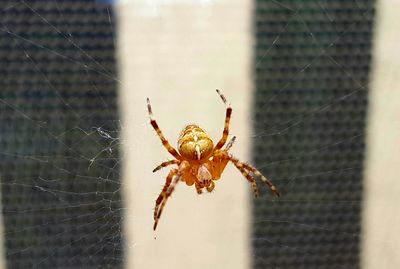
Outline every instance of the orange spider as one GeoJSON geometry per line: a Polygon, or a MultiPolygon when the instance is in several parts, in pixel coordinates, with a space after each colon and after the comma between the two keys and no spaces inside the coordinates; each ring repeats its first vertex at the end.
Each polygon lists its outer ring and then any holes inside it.
{"type": "Polygon", "coordinates": [[[174,164],[178,166],[170,171],[168,175],[164,186],[156,201],[154,213],[154,224],[153,229],[155,230],[167,200],[174,190],[175,186],[179,181],[183,181],[189,186],[195,185],[198,194],[201,194],[204,187],[209,193],[214,189],[215,185],[214,180],[218,180],[223,172],[228,162],[231,161],[234,165],[252,185],[254,195],[258,197],[258,192],[255,180],[252,174],[261,178],[262,181],[268,185],[271,190],[275,195],[279,196],[280,194],[276,187],[254,167],[248,164],[239,161],[228,152],[235,140],[234,136],[223,150],[222,148],[227,140],[229,132],[229,125],[232,109],[227,103],[225,97],[218,89],[217,92],[227,107],[224,128],[222,137],[214,148],[213,142],[206,132],[198,126],[193,124],[187,125],[182,131],[178,140],[178,145],[179,153],[171,146],[162,133],[156,121],[154,120],[149,98],[147,98],[147,106],[151,124],[157,133],[163,145],[175,159],[167,161],[162,163],[153,170],[153,173],[164,167],[174,164]]]}

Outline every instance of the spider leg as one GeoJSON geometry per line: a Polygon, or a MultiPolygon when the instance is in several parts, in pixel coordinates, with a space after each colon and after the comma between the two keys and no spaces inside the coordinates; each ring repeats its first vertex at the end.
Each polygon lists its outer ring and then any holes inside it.
{"type": "Polygon", "coordinates": [[[157,166],[154,170],[153,168],[153,173],[161,169],[162,168],[172,164],[178,164],[181,162],[178,160],[168,160],[170,161],[166,161],[157,166]]]}
{"type": "Polygon", "coordinates": [[[231,148],[234,143],[236,139],[236,136],[233,136],[229,142],[228,143],[227,145],[226,143],[225,151],[227,151],[231,148]]]}
{"type": "Polygon", "coordinates": [[[236,161],[232,161],[232,162],[235,166],[246,178],[251,184],[253,189],[253,192],[256,198],[257,196],[258,198],[259,194],[257,187],[256,182],[253,176],[248,173],[249,172],[245,170],[242,163],[238,162],[235,160],[236,161]]]}
{"type": "Polygon", "coordinates": [[[237,159],[231,156],[229,156],[229,158],[236,167],[240,170],[237,166],[237,165],[242,166],[242,167],[245,171],[246,169],[253,173],[257,176],[260,177],[263,182],[268,185],[270,189],[275,195],[279,197],[280,195],[280,194],[276,187],[263,175],[262,175],[260,171],[259,171],[255,168],[245,163],[241,162],[237,159]]]}
{"type": "Polygon", "coordinates": [[[152,110],[149,98],[147,98],[147,103],[148,111],[150,118],[150,123],[153,127],[160,139],[163,145],[167,150],[169,153],[173,155],[176,159],[180,160],[182,159],[178,152],[172,147],[162,133],[162,132],[158,125],[153,116],[152,110]]]}
{"type": "Polygon", "coordinates": [[[178,169],[172,169],[169,173],[166,179],[166,182],[163,188],[156,201],[156,203],[154,211],[154,221],[153,230],[156,230],[158,224],[158,220],[160,219],[163,209],[167,201],[167,200],[174,190],[176,185],[180,180],[182,177],[184,171],[189,167],[190,167],[189,163],[186,161],[184,161],[180,164],[178,169]]]}
{"type": "Polygon", "coordinates": [[[161,206],[161,211],[163,207],[164,207],[166,198],[167,198],[167,190],[168,190],[174,176],[178,173],[178,169],[174,169],[170,171],[166,179],[166,181],[164,186],[156,201],[155,209],[154,210],[154,223],[153,230],[155,230],[157,226],[158,220],[159,219],[161,214],[160,209],[160,204],[161,206]]]}
{"type": "Polygon", "coordinates": [[[174,190],[176,185],[180,180],[182,175],[178,174],[172,177],[174,179],[170,185],[169,185],[161,203],[158,208],[157,207],[156,205],[155,216],[155,220],[153,228],[154,231],[157,227],[158,221],[160,218],[165,205],[168,199],[174,190]],[[156,215],[156,210],[157,210],[157,214],[156,215]]]}
{"type": "Polygon", "coordinates": [[[253,173],[257,176],[260,177],[263,182],[268,185],[270,189],[275,195],[279,197],[280,196],[280,192],[278,190],[263,174],[258,170],[254,167],[248,164],[244,163],[242,163],[244,168],[251,171],[253,173]]]}
{"type": "Polygon", "coordinates": [[[230,120],[232,112],[232,108],[227,103],[227,101],[224,95],[217,89],[218,90],[216,90],[227,107],[226,109],[226,113],[224,126],[223,135],[221,139],[218,142],[214,149],[215,150],[221,149],[226,142],[229,132],[229,128],[230,120]]]}

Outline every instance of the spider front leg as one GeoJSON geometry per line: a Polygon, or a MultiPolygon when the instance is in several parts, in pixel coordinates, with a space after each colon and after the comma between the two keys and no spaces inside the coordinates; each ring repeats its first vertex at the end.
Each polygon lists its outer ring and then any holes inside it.
{"type": "Polygon", "coordinates": [[[178,152],[172,147],[164,136],[162,132],[157,123],[153,117],[152,109],[151,106],[149,98],[147,98],[147,106],[150,119],[150,123],[153,127],[160,139],[163,145],[167,150],[169,153],[173,155],[176,159],[181,160],[182,158],[178,152]]]}
{"type": "Polygon", "coordinates": [[[222,148],[226,142],[229,132],[229,128],[230,120],[232,112],[232,108],[227,103],[227,101],[224,95],[223,95],[218,89],[216,90],[227,107],[226,109],[226,113],[224,126],[223,135],[215,147],[214,150],[218,150],[222,148]]]}
{"type": "Polygon", "coordinates": [[[157,226],[162,210],[165,204],[165,202],[167,198],[167,192],[172,181],[172,178],[178,173],[178,169],[174,169],[170,171],[166,179],[166,181],[164,186],[161,192],[156,200],[156,203],[154,211],[154,221],[153,230],[155,230],[157,226]]]}
{"type": "Polygon", "coordinates": [[[184,161],[180,164],[178,169],[172,169],[169,173],[166,179],[166,182],[163,188],[156,201],[156,203],[154,211],[154,221],[153,230],[156,230],[158,224],[158,220],[160,219],[163,209],[167,201],[167,200],[174,190],[176,185],[179,181],[181,178],[183,174],[189,166],[189,163],[186,161],[184,161]]]}
{"type": "Polygon", "coordinates": [[[248,164],[244,163],[243,162],[244,169],[245,167],[248,171],[249,170],[257,176],[260,177],[263,182],[268,185],[270,189],[275,195],[279,197],[280,196],[280,192],[278,190],[263,174],[258,170],[254,167],[248,164]]]}
{"type": "Polygon", "coordinates": [[[262,181],[268,185],[270,189],[275,195],[279,197],[281,195],[280,194],[276,187],[263,175],[262,175],[260,171],[259,171],[255,168],[245,163],[241,162],[237,159],[231,156],[229,156],[229,158],[232,162],[241,172],[248,180],[249,178],[245,175],[249,173],[245,170],[248,170],[254,174],[255,175],[261,178],[262,181]]]}
{"type": "Polygon", "coordinates": [[[256,198],[257,196],[258,198],[259,194],[257,187],[256,182],[253,176],[248,173],[243,167],[243,166],[244,165],[239,162],[233,162],[233,163],[238,170],[245,176],[247,180],[251,183],[254,195],[255,195],[256,198]]]}

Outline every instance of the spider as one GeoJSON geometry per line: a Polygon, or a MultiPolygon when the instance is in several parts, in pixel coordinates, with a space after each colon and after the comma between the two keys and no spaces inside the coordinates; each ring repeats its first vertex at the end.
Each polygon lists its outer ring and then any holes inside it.
{"type": "Polygon", "coordinates": [[[179,181],[183,181],[189,186],[195,185],[197,193],[201,194],[204,187],[208,192],[212,192],[215,186],[214,181],[219,179],[229,161],[239,170],[252,186],[255,197],[259,196],[254,175],[260,178],[270,189],[277,197],[281,195],[274,185],[254,167],[240,161],[228,152],[237,137],[233,137],[224,148],[229,132],[229,127],[232,110],[225,97],[219,90],[216,90],[222,100],[226,106],[226,113],[224,127],[222,137],[214,147],[213,142],[206,132],[197,125],[193,124],[187,125],[182,131],[178,140],[178,146],[179,152],[171,146],[163,134],[153,116],[152,109],[149,98],[147,98],[147,106],[150,119],[150,123],[157,133],[163,145],[174,158],[174,159],[166,161],[157,166],[152,172],[155,172],[166,166],[175,165],[178,167],[170,170],[164,186],[155,203],[154,216],[154,223],[153,230],[156,230],[160,217],[167,200],[171,195],[176,185],[179,181]]]}

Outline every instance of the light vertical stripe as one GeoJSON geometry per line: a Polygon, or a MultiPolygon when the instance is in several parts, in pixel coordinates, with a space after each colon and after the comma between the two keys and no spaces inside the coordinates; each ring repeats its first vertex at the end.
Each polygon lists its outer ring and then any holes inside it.
{"type": "Polygon", "coordinates": [[[250,202],[251,186],[233,165],[229,165],[222,177],[216,184],[214,193],[197,195],[195,188],[180,184],[166,204],[156,232],[152,232],[154,204],[170,168],[165,168],[153,175],[152,170],[160,163],[172,158],[164,148],[149,123],[146,107],[146,96],[151,99],[154,116],[167,139],[175,146],[181,129],[187,124],[196,123],[206,130],[216,143],[222,135],[225,113],[225,106],[214,89],[220,89],[233,107],[230,133],[238,137],[231,151],[242,161],[249,160],[249,141],[251,86],[251,1],[235,0],[219,1],[195,1],[177,2],[155,1],[151,9],[144,1],[122,2],[117,6],[119,31],[118,36],[121,85],[120,100],[122,115],[122,147],[124,159],[123,195],[126,208],[124,217],[125,255],[126,268],[250,268],[250,202]]]}
{"type": "Polygon", "coordinates": [[[371,90],[369,99],[370,105],[369,114],[367,146],[368,150],[366,165],[366,177],[363,219],[362,268],[368,269],[385,268],[400,268],[400,257],[399,253],[400,247],[400,212],[399,208],[400,200],[400,87],[399,79],[400,75],[400,56],[399,52],[400,36],[400,22],[399,18],[400,2],[392,0],[381,0],[377,2],[377,12],[375,28],[375,37],[373,53],[373,64],[371,90]]]}

